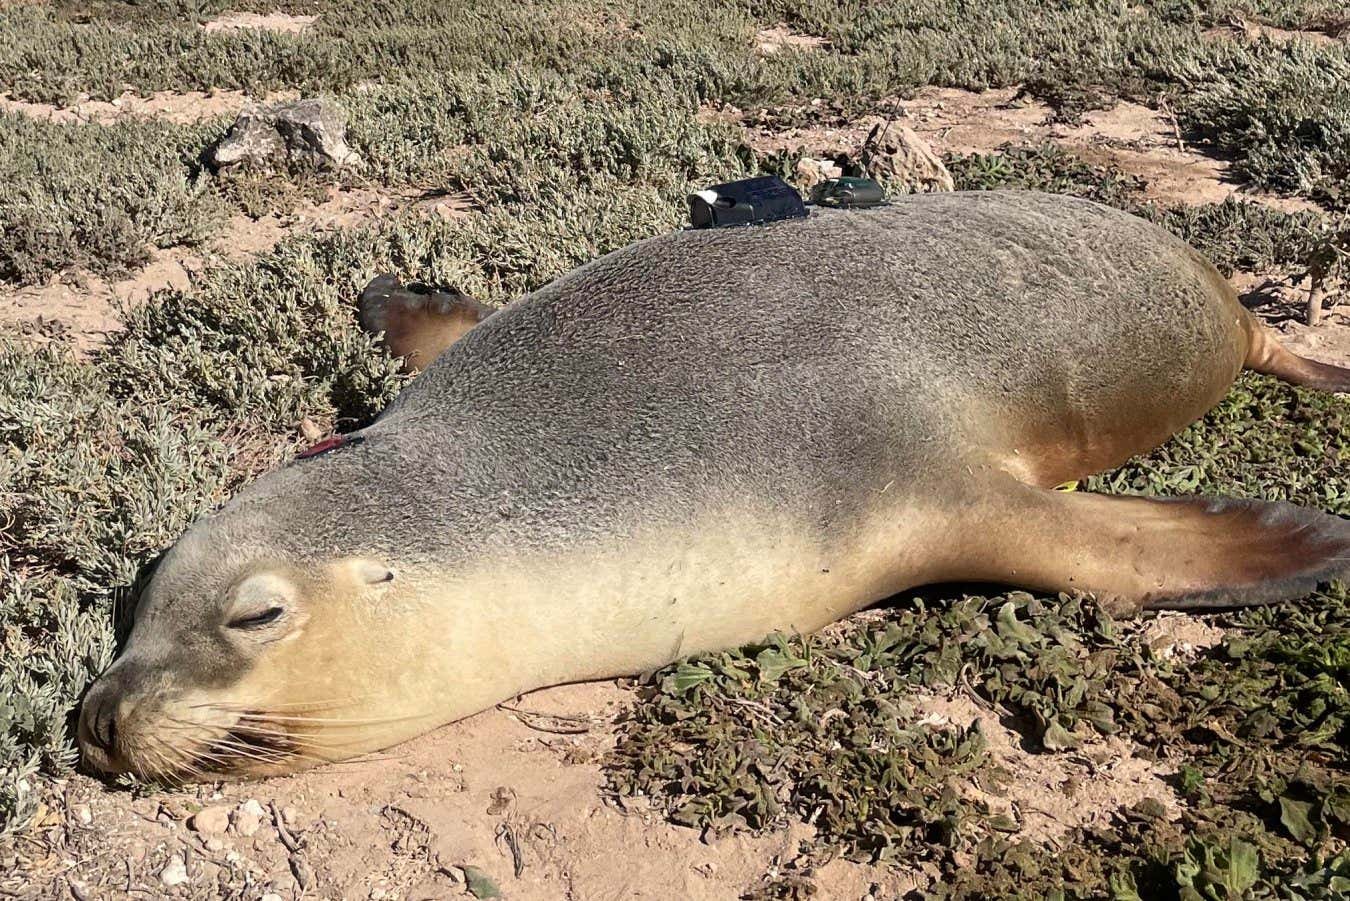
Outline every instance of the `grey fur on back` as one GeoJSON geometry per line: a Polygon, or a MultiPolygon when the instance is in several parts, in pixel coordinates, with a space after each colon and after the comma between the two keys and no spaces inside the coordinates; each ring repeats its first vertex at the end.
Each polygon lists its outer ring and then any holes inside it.
{"type": "Polygon", "coordinates": [[[219,515],[265,512],[273,540],[300,556],[369,551],[452,563],[498,549],[576,547],[589,541],[620,540],[643,525],[695,523],[737,506],[779,511],[841,540],[883,487],[917,498],[956,477],[973,456],[998,452],[989,438],[1074,415],[1089,425],[1111,414],[1112,397],[1188,389],[1192,361],[1223,352],[1232,330],[1215,306],[1207,265],[1173,236],[1135,217],[1086,201],[1029,192],[921,194],[867,211],[817,211],[807,219],[730,229],[676,232],[629,246],[573,271],[487,319],[414,380],[355,445],[285,467],[247,489],[219,515]]]}

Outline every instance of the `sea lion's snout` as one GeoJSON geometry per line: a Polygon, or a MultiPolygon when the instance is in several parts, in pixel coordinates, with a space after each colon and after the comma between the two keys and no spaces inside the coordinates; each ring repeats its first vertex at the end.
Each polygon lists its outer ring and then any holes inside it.
{"type": "Polygon", "coordinates": [[[90,768],[100,772],[111,773],[123,772],[126,768],[118,751],[119,721],[124,720],[127,714],[127,710],[106,679],[99,679],[87,694],[80,711],[78,726],[78,740],[83,760],[90,768]]]}
{"type": "Polygon", "coordinates": [[[85,769],[111,776],[124,773],[170,781],[203,769],[198,752],[229,731],[238,715],[216,711],[211,704],[200,703],[201,693],[180,688],[188,682],[176,676],[178,661],[167,660],[147,666],[133,654],[123,657],[98,678],[86,694],[78,715],[77,739],[85,769]]]}
{"type": "Polygon", "coordinates": [[[87,692],[78,719],[78,738],[84,766],[105,774],[129,773],[167,783],[230,775],[269,775],[288,772],[385,746],[427,715],[397,708],[398,682],[410,670],[387,652],[409,631],[398,625],[396,612],[379,608],[399,589],[394,572],[377,561],[355,557],[300,565],[269,559],[241,560],[239,551],[222,560],[207,529],[188,535],[164,560],[140,601],[126,649],[87,692]],[[375,634],[371,627],[383,619],[391,634],[375,634]]]}

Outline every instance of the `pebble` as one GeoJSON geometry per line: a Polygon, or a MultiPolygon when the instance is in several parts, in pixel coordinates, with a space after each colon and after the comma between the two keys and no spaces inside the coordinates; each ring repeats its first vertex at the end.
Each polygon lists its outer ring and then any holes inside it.
{"type": "Polygon", "coordinates": [[[260,827],[264,810],[256,800],[250,799],[239,806],[231,818],[235,832],[243,836],[253,836],[260,827]]]}
{"type": "Polygon", "coordinates": [[[206,834],[216,834],[225,832],[229,825],[230,819],[230,813],[228,808],[224,806],[213,806],[204,808],[192,816],[189,822],[189,828],[199,833],[206,834]]]}
{"type": "Polygon", "coordinates": [[[275,893],[267,893],[262,895],[260,901],[284,901],[283,897],[279,894],[275,893]]]}
{"type": "Polygon", "coordinates": [[[179,855],[175,854],[160,872],[160,881],[167,887],[173,887],[187,882],[189,878],[184,859],[179,855]]]}
{"type": "Polygon", "coordinates": [[[90,825],[93,819],[92,812],[89,806],[84,804],[74,805],[73,812],[77,820],[83,825],[90,825]]]}
{"type": "Polygon", "coordinates": [[[204,841],[204,847],[209,851],[213,853],[217,853],[223,850],[225,846],[223,841],[218,838],[213,837],[204,841]]]}

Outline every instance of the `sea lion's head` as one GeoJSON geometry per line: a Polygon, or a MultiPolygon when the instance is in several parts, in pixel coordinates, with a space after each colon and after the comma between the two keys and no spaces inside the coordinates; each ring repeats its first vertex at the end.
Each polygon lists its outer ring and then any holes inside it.
{"type": "Polygon", "coordinates": [[[429,707],[432,695],[418,687],[444,685],[435,655],[426,655],[426,641],[436,641],[437,626],[418,616],[399,572],[377,559],[362,555],[297,554],[283,543],[249,534],[247,514],[200,520],[164,557],[139,600],[124,652],[89,689],[79,714],[78,739],[85,763],[94,770],[171,781],[223,775],[261,775],[285,772],[386,747],[445,719],[442,710],[429,707]]]}

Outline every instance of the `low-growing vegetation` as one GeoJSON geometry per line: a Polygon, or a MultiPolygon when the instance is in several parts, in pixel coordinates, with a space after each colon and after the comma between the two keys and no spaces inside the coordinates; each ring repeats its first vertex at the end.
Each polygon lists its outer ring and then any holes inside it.
{"type": "Polygon", "coordinates": [[[198,178],[194,159],[213,128],[180,128],[151,121],[127,121],[108,126],[74,127],[37,120],[26,115],[0,112],[0,282],[39,283],[60,272],[77,269],[103,275],[124,274],[148,261],[150,249],[197,243],[210,234],[224,212],[220,197],[198,178]]]}
{"type": "MultiPolygon", "coordinates": [[[[1048,102],[1067,120],[1123,97],[1168,105],[1189,137],[1234,160],[1237,172],[1257,185],[1344,210],[1350,166],[1350,57],[1344,44],[1246,39],[1203,29],[1235,17],[1321,28],[1331,14],[1328,4],[1151,3],[1140,8],[1115,0],[1061,6],[1002,2],[971,7],[948,0],[878,6],[856,2],[741,2],[707,6],[681,2],[642,8],[543,0],[537,3],[447,4],[424,2],[292,5],[317,20],[298,34],[251,28],[208,31],[201,26],[221,5],[14,3],[0,9],[0,90],[19,100],[68,103],[80,97],[110,100],[123,92],[243,90],[258,98],[280,89],[331,96],[352,111],[355,148],[374,166],[365,176],[385,187],[470,184],[485,203],[520,196],[520,180],[539,155],[566,154],[578,179],[617,165],[637,180],[663,180],[645,167],[689,164],[685,141],[703,142],[695,118],[703,106],[770,110],[786,122],[876,111],[890,98],[929,84],[974,89],[1015,85],[1048,102]],[[761,54],[755,32],[779,23],[819,39],[814,47],[761,54]],[[597,137],[620,155],[615,160],[587,156],[597,137]],[[511,175],[507,182],[481,179],[484,164],[511,175]],[[612,140],[585,131],[615,129],[612,140]]],[[[202,179],[196,157],[221,127],[128,127],[105,136],[93,125],[48,126],[41,132],[4,119],[2,147],[18,162],[58,149],[54,171],[14,164],[1,170],[13,199],[0,208],[0,225],[25,245],[0,254],[0,279],[27,283],[70,266],[112,270],[136,263],[148,244],[199,239],[223,186],[202,179]],[[74,198],[49,231],[65,237],[61,219],[79,220],[78,241],[34,233],[45,193],[74,198]],[[131,185],[140,202],[117,201],[100,182],[131,185]],[[84,204],[107,215],[75,216],[84,204]]]]}

